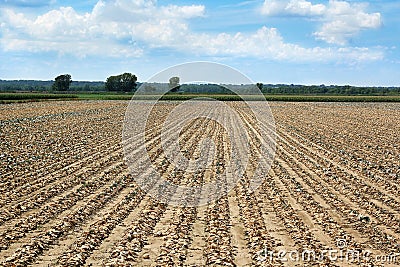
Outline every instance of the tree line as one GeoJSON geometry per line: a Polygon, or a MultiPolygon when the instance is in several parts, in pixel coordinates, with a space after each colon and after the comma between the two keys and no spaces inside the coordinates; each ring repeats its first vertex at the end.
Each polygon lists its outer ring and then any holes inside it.
{"type": "Polygon", "coordinates": [[[297,95],[400,95],[400,87],[365,87],[361,86],[339,85],[298,85],[290,84],[292,85],[279,84],[277,85],[270,84],[266,85],[262,85],[261,88],[259,87],[264,94],[274,94],[297,95]]]}
{"type": "MultiPolygon", "coordinates": [[[[137,76],[131,73],[126,72],[119,75],[113,75],[108,77],[105,82],[99,81],[94,82],[86,81],[73,81],[70,74],[62,74],[55,77],[54,81],[18,80],[11,81],[5,80],[0,80],[0,91],[55,91],[64,92],[68,91],[101,92],[135,92],[141,84],[137,80],[137,76]]],[[[288,95],[400,95],[400,87],[364,87],[345,85],[319,85],[269,84],[257,83],[256,86],[265,94],[277,95],[281,94],[288,95]]],[[[189,93],[212,94],[234,94],[228,88],[215,84],[180,84],[180,77],[171,77],[165,85],[172,93],[189,93]]],[[[149,84],[144,84],[144,91],[148,93],[152,93],[156,92],[158,86],[149,84]]],[[[244,94],[248,85],[243,85],[242,89],[244,94]]]]}
{"type": "MultiPolygon", "coordinates": [[[[54,85],[55,81],[50,81],[28,80],[0,80],[0,91],[26,91],[33,92],[38,91],[47,92],[51,91],[55,89],[54,85]]],[[[105,82],[99,81],[73,81],[70,85],[67,91],[84,91],[88,92],[93,91],[106,91],[104,86],[105,82]]]]}

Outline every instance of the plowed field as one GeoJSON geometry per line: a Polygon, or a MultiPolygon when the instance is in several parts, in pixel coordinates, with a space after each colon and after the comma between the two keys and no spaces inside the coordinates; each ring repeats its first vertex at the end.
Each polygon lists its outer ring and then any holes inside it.
{"type": "MultiPolygon", "coordinates": [[[[262,185],[254,192],[249,189],[247,179],[255,169],[257,161],[250,161],[246,174],[229,193],[223,183],[218,189],[222,197],[208,205],[197,207],[178,207],[159,202],[139,189],[125,162],[121,139],[124,117],[128,101],[60,101],[0,105],[0,266],[294,266],[399,266],[400,259],[400,103],[298,103],[270,102],[276,125],[276,155],[270,171],[266,173],[262,185]]],[[[161,102],[148,122],[146,146],[153,165],[173,181],[196,186],[214,178],[215,173],[222,173],[229,153],[227,135],[219,123],[206,118],[193,119],[180,133],[180,145],[188,158],[196,158],[199,153],[198,141],[206,137],[215,141],[215,156],[208,169],[197,173],[175,171],[173,164],[165,160],[160,144],[160,123],[178,103],[174,102],[161,102]]],[[[238,113],[249,136],[256,160],[263,157],[257,150],[260,140],[258,131],[267,126],[253,127],[254,119],[240,102],[229,102],[238,113]]]]}

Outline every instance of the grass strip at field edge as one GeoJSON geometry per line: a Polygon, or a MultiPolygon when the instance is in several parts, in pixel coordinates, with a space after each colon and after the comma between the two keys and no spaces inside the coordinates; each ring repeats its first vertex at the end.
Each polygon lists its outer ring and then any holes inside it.
{"type": "MultiPolygon", "coordinates": [[[[40,101],[53,100],[131,100],[134,94],[130,93],[76,93],[72,92],[68,94],[50,93],[0,93],[0,104],[40,101]]],[[[400,95],[384,96],[368,96],[360,95],[356,96],[344,95],[273,95],[265,94],[265,99],[268,101],[304,102],[400,102],[400,95]]],[[[248,101],[264,100],[257,95],[245,95],[241,96],[237,95],[221,94],[166,94],[164,95],[136,95],[135,100],[152,100],[173,101],[181,101],[194,100],[198,98],[210,98],[221,101],[241,101],[242,97],[248,101]]]]}

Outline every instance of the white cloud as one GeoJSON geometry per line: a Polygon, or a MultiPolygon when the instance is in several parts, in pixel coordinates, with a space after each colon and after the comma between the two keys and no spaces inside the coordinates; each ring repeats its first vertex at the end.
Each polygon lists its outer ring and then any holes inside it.
{"type": "Polygon", "coordinates": [[[305,0],[265,0],[260,12],[266,15],[284,15],[282,14],[293,15],[311,17],[319,19],[322,23],[318,31],[314,32],[313,34],[317,39],[322,40],[328,43],[343,45],[347,44],[348,40],[363,30],[368,29],[375,29],[380,27],[382,23],[380,13],[366,13],[367,4],[353,3],[337,0],[330,0],[327,5],[321,4],[313,4],[305,0]]]}
{"type": "Polygon", "coordinates": [[[15,12],[8,9],[2,12],[5,20],[2,24],[2,29],[3,36],[0,41],[4,50],[16,50],[36,52],[45,51],[55,51],[61,54],[74,54],[81,57],[92,55],[102,54],[106,51],[111,56],[119,56],[122,51],[130,56],[138,56],[142,54],[142,50],[135,47],[124,46],[112,40],[104,39],[100,25],[97,25],[92,21],[91,14],[87,14],[79,15],[72,7],[61,7],[60,9],[54,10],[37,17],[33,20],[28,19],[24,14],[15,12]]]}
{"type": "Polygon", "coordinates": [[[56,10],[52,10],[31,20],[22,13],[17,13],[10,9],[2,9],[1,14],[1,31],[3,35],[0,42],[4,50],[52,51],[75,54],[82,56],[104,54],[111,56],[139,56],[143,54],[143,49],[133,45],[137,41],[158,41],[162,44],[175,39],[179,39],[179,35],[187,30],[186,19],[204,15],[204,6],[195,5],[187,6],[169,6],[157,7],[156,1],[140,0],[127,0],[105,1],[100,0],[95,6],[91,13],[78,14],[72,7],[62,7],[56,10]]]}
{"type": "Polygon", "coordinates": [[[309,2],[304,0],[291,0],[287,6],[286,7],[289,12],[294,14],[305,15],[303,16],[310,15],[321,15],[326,9],[325,5],[319,4],[313,5],[309,2]]]}
{"type": "Polygon", "coordinates": [[[163,7],[160,13],[162,13],[159,15],[165,16],[169,18],[174,18],[178,17],[179,18],[188,18],[199,17],[204,16],[205,7],[203,6],[196,5],[186,6],[182,6],[170,5],[166,7],[163,7]]]}
{"type": "Polygon", "coordinates": [[[261,13],[267,15],[271,15],[284,14],[285,12],[285,8],[287,5],[288,4],[287,1],[285,1],[265,0],[261,9],[261,13]]]}
{"type": "Polygon", "coordinates": [[[361,30],[368,29],[375,29],[380,27],[382,23],[380,13],[367,13],[365,10],[367,5],[359,4],[351,4],[347,2],[331,0],[324,19],[324,23],[318,31],[314,33],[317,39],[320,39],[329,43],[344,45],[347,43],[347,40],[359,33],[361,30]]]}
{"type": "Polygon", "coordinates": [[[310,16],[321,15],[326,10],[326,6],[322,4],[318,4],[314,5],[312,3],[305,0],[265,0],[261,9],[261,12],[266,15],[274,15],[287,14],[291,15],[310,16]]]}
{"type": "MultiPolygon", "coordinates": [[[[221,33],[217,34],[201,33],[191,31],[187,21],[191,18],[203,17],[205,13],[205,6],[199,5],[175,6],[177,5],[158,6],[156,1],[140,0],[127,0],[105,1],[100,0],[95,6],[91,12],[80,14],[71,7],[62,7],[33,18],[29,18],[21,13],[17,13],[11,9],[3,9],[1,13],[0,27],[1,35],[0,44],[4,50],[17,50],[37,52],[42,51],[53,51],[81,56],[93,55],[123,57],[140,57],[150,49],[158,47],[174,49],[178,51],[204,55],[247,57],[254,57],[278,60],[301,61],[347,61],[354,62],[362,60],[375,60],[383,58],[383,51],[364,48],[305,48],[295,44],[286,43],[277,29],[263,27],[252,33],[221,33]]],[[[300,0],[296,1],[292,0],[288,10],[299,13],[316,15],[324,10],[320,5],[309,5],[306,1],[300,0]]],[[[336,13],[332,8],[331,13],[336,13]]]]}
{"type": "Polygon", "coordinates": [[[192,35],[189,40],[191,43],[190,49],[198,51],[202,51],[208,54],[215,55],[221,55],[249,56],[261,58],[298,62],[317,62],[336,61],[350,63],[361,61],[378,60],[383,58],[383,53],[379,50],[372,50],[368,48],[323,48],[319,47],[309,48],[305,48],[295,44],[285,43],[282,37],[276,28],[268,28],[264,26],[254,33],[250,34],[237,33],[237,34],[230,34],[222,33],[215,36],[205,35],[200,36],[196,35],[192,35]]]}

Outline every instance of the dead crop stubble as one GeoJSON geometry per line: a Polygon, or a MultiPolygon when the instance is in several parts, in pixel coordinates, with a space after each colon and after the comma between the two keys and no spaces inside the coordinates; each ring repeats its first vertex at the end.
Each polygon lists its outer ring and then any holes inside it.
{"type": "MultiPolygon", "coordinates": [[[[97,101],[71,102],[67,101],[14,104],[0,106],[0,266],[302,266],[397,266],[400,260],[400,105],[387,103],[296,103],[270,102],[276,125],[276,155],[269,173],[258,173],[264,180],[255,192],[249,188],[250,180],[264,156],[260,148],[264,140],[262,134],[270,131],[269,125],[256,125],[255,119],[242,102],[227,103],[237,112],[249,137],[252,154],[243,176],[230,192],[226,185],[229,173],[224,172],[231,156],[231,141],[222,124],[206,117],[190,120],[179,133],[180,151],[189,159],[210,159],[208,168],[193,172],[179,170],[168,159],[162,148],[161,131],[162,123],[176,106],[177,102],[161,102],[155,107],[146,127],[146,144],[140,144],[132,137],[132,144],[146,147],[151,163],[161,176],[172,183],[199,186],[216,179],[217,174],[222,174],[215,193],[222,197],[204,206],[174,206],[161,203],[144,193],[135,182],[134,175],[146,177],[151,169],[131,174],[125,164],[121,136],[127,101],[97,101]],[[349,251],[368,252],[368,257],[362,256],[352,263],[345,254],[308,260],[300,258],[303,252],[312,251],[317,255],[332,250],[343,252],[349,251]],[[215,146],[198,146],[204,139],[212,140],[215,146]],[[279,250],[287,253],[278,255],[279,250]]],[[[172,123],[166,127],[171,133],[177,129],[172,123]]],[[[181,196],[193,201],[193,195],[181,196]]],[[[168,191],[169,198],[176,192],[168,191]]]]}

